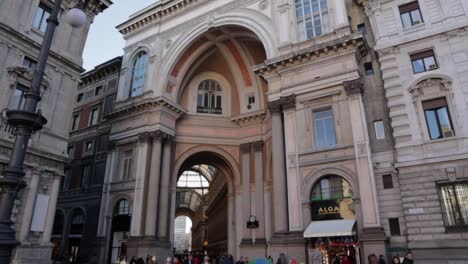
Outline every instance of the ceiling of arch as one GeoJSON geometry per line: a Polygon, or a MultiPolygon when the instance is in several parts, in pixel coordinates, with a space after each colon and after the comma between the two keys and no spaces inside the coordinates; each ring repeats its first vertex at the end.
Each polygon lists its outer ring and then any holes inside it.
{"type": "Polygon", "coordinates": [[[204,196],[208,193],[208,189],[211,182],[217,173],[218,170],[213,166],[204,164],[194,165],[188,170],[185,170],[180,176],[177,182],[176,201],[176,209],[189,209],[194,213],[200,205],[202,201],[204,196]]]}

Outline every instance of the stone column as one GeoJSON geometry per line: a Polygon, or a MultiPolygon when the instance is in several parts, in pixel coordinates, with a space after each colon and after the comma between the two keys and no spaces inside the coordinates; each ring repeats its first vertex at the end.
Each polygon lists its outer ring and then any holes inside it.
{"type": "Polygon", "coordinates": [[[339,27],[347,26],[349,23],[346,6],[345,1],[346,0],[335,0],[333,2],[335,6],[335,20],[337,29],[339,27]]]}
{"type": "Polygon", "coordinates": [[[271,112],[272,120],[272,140],[273,174],[273,217],[274,221],[273,230],[276,233],[288,231],[288,217],[287,198],[285,166],[285,156],[284,141],[283,124],[281,108],[281,100],[277,100],[269,103],[268,106],[271,112]]]}
{"type": "Polygon", "coordinates": [[[251,199],[253,204],[255,205],[252,209],[252,214],[256,216],[259,223],[259,229],[252,229],[255,233],[255,237],[260,238],[265,238],[265,217],[263,207],[264,209],[264,200],[263,167],[263,141],[258,141],[253,143],[254,149],[254,158],[255,174],[255,178],[254,199],[251,199]]]}
{"type": "Polygon", "coordinates": [[[371,153],[369,143],[368,129],[362,99],[363,83],[361,79],[350,81],[342,83],[347,94],[354,146],[360,198],[360,207],[362,211],[361,217],[363,221],[362,233],[360,235],[360,240],[363,241],[363,251],[366,257],[369,253],[382,254],[385,252],[385,234],[380,224],[379,212],[374,175],[371,158],[371,153]]]}
{"type": "Polygon", "coordinates": [[[165,240],[169,240],[168,234],[168,230],[169,202],[169,188],[171,168],[172,144],[172,140],[169,136],[164,142],[163,147],[162,171],[160,189],[159,205],[158,226],[157,235],[159,239],[165,240]]]}
{"type": "Polygon", "coordinates": [[[156,233],[157,216],[158,208],[158,197],[160,185],[161,158],[162,142],[163,133],[159,131],[152,134],[153,140],[153,144],[151,158],[151,167],[150,172],[147,199],[147,208],[145,230],[145,236],[150,236],[155,237],[156,233]]]}
{"type": "Polygon", "coordinates": [[[146,179],[147,179],[148,165],[147,163],[149,154],[149,141],[150,137],[149,133],[143,133],[139,135],[137,151],[138,154],[136,174],[136,179],[134,197],[133,205],[131,226],[130,231],[130,235],[134,237],[143,236],[143,226],[145,223],[144,213],[145,207],[145,185],[147,184],[146,179]]]}
{"type": "Polygon", "coordinates": [[[289,231],[303,231],[303,226],[300,194],[301,192],[300,185],[301,183],[298,156],[298,145],[301,139],[297,137],[296,113],[295,109],[296,103],[296,96],[293,94],[289,96],[281,98],[284,117],[284,131],[285,145],[286,167],[287,190],[288,196],[288,215],[289,231]]]}
{"type": "Polygon", "coordinates": [[[55,216],[56,208],[58,197],[60,186],[61,176],[57,175],[53,175],[53,179],[52,188],[50,194],[49,206],[48,208],[45,228],[42,237],[42,243],[47,244],[51,243],[50,242],[55,216]]]}
{"type": "MultiPolygon", "coordinates": [[[[247,222],[251,213],[251,204],[250,181],[250,154],[251,144],[247,143],[240,146],[241,151],[242,173],[242,223],[247,222]]],[[[251,233],[249,229],[248,230],[244,224],[243,227],[242,239],[251,239],[251,233]]]]}
{"type": "Polygon", "coordinates": [[[109,201],[110,191],[110,184],[112,181],[112,177],[115,173],[115,171],[117,164],[117,158],[118,154],[115,149],[115,142],[111,141],[109,144],[109,151],[107,156],[105,176],[103,186],[103,194],[101,198],[100,213],[98,227],[97,236],[105,237],[106,235],[107,224],[106,217],[109,213],[109,207],[112,206],[109,201]]]}
{"type": "Polygon", "coordinates": [[[25,205],[24,211],[23,218],[19,235],[19,242],[27,240],[30,228],[33,213],[35,204],[38,187],[40,179],[40,172],[34,169],[28,171],[31,176],[31,179],[28,185],[28,189],[26,193],[28,193],[27,199],[25,205]]]}

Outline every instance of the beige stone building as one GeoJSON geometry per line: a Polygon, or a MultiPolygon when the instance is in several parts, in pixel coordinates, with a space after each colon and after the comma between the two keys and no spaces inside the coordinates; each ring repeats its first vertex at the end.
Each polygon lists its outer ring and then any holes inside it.
{"type": "MultiPolygon", "coordinates": [[[[416,259],[424,263],[466,263],[468,258],[467,251],[468,234],[466,228],[468,223],[467,184],[468,179],[466,138],[467,132],[466,101],[468,54],[468,1],[462,0],[423,0],[418,1],[361,1],[367,13],[375,35],[377,52],[379,56],[393,134],[395,141],[395,168],[399,181],[394,183],[394,187],[399,189],[400,195],[392,189],[381,191],[380,199],[387,197],[394,202],[380,205],[386,210],[384,217],[400,218],[401,237],[392,240],[406,243],[413,252],[416,259]]],[[[385,184],[381,185],[377,182],[377,188],[384,188],[385,184]]]]}
{"type": "Polygon", "coordinates": [[[390,218],[401,217],[403,213],[399,188],[394,188],[385,195],[379,192],[383,180],[398,184],[392,136],[380,66],[374,48],[376,43],[362,2],[346,0],[175,0],[158,2],[133,15],[118,28],[126,41],[115,109],[106,117],[112,124],[110,139],[113,147],[108,156],[98,230],[101,246],[100,263],[107,263],[120,255],[145,257],[152,253],[163,258],[172,254],[174,223],[175,216],[186,215],[193,219],[192,247],[211,254],[228,253],[235,257],[246,256],[252,259],[271,255],[275,260],[283,253],[302,262],[310,262],[317,257],[330,264],[335,258],[352,258],[365,263],[368,254],[385,254],[388,247],[406,250],[406,237],[394,232],[395,225],[405,231],[403,217],[397,225],[390,218]],[[183,191],[179,182],[182,175],[187,172],[199,174],[211,185],[206,193],[183,191]],[[123,214],[114,214],[122,205],[123,199],[130,209],[123,214]],[[132,220],[125,227],[117,223],[123,218],[132,220]]]}
{"type": "MultiPolygon", "coordinates": [[[[48,121],[43,130],[33,135],[29,143],[24,167],[26,187],[19,192],[13,211],[13,222],[17,240],[21,244],[14,250],[12,263],[51,263],[52,244],[50,240],[54,218],[57,198],[63,176],[64,164],[68,162],[67,152],[68,134],[72,110],[69,106],[73,104],[82,68],[82,54],[88,31],[94,16],[109,6],[113,2],[106,0],[101,0],[88,14],[88,21],[82,29],[74,29],[62,20],[64,12],[72,6],[73,1],[64,1],[60,18],[60,25],[57,29],[46,68],[42,91],[43,98],[38,107],[48,121]]],[[[46,19],[50,15],[54,1],[26,0],[1,0],[0,8],[0,109],[19,109],[24,103],[23,93],[31,86],[32,72],[36,65],[40,47],[46,27],[46,19]]],[[[0,133],[0,172],[8,163],[14,138],[11,133],[12,128],[2,122],[0,133]]]]}

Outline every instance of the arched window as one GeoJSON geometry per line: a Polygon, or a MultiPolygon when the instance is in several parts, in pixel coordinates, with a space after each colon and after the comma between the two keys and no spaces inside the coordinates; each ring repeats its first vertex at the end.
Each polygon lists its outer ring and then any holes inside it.
{"type": "Polygon", "coordinates": [[[329,32],[329,24],[328,5],[327,0],[295,0],[296,7],[296,11],[297,25],[298,36],[300,40],[311,39],[329,32]]]}
{"type": "Polygon", "coordinates": [[[73,214],[71,223],[71,227],[70,234],[80,235],[83,233],[83,229],[85,221],[85,216],[82,210],[80,209],[76,209],[73,214]]]}
{"type": "Polygon", "coordinates": [[[129,201],[126,199],[120,199],[116,205],[114,209],[113,215],[115,216],[126,215],[130,215],[130,210],[129,201]]]}
{"type": "Polygon", "coordinates": [[[222,91],[221,87],[217,81],[213,80],[205,80],[198,86],[197,107],[197,113],[218,114],[222,114],[222,91]]]}
{"type": "Polygon", "coordinates": [[[311,202],[317,201],[328,200],[336,200],[346,198],[352,198],[353,195],[350,184],[343,178],[335,175],[330,175],[324,177],[318,182],[313,187],[311,195],[311,202]]]}
{"type": "Polygon", "coordinates": [[[132,76],[130,88],[130,97],[132,97],[140,95],[143,93],[146,76],[147,68],[148,57],[146,52],[140,52],[136,57],[133,65],[132,72],[132,76]]]}

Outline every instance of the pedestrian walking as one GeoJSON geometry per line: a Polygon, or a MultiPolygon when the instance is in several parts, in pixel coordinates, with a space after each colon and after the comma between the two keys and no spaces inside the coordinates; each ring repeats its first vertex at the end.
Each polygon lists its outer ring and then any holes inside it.
{"type": "Polygon", "coordinates": [[[371,264],[378,264],[378,259],[376,255],[374,254],[370,254],[368,257],[368,263],[371,264]]]}
{"type": "Polygon", "coordinates": [[[393,257],[393,262],[392,260],[393,264],[401,264],[400,259],[400,258],[398,255],[393,257]]]}

